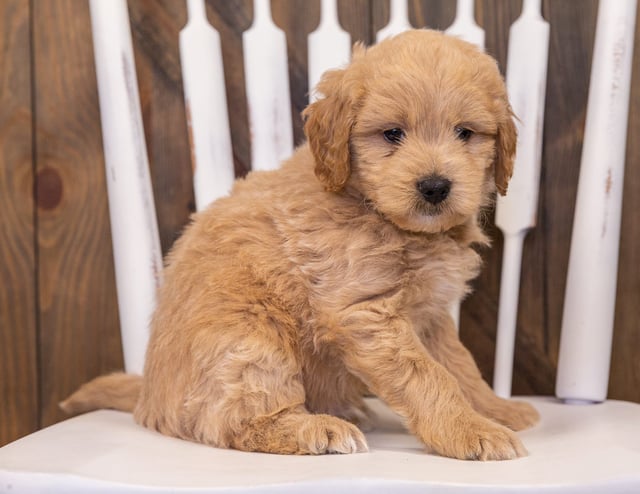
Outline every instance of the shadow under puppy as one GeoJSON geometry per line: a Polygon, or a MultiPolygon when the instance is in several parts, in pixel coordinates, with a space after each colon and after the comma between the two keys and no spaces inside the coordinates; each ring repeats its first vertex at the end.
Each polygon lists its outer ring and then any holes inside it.
{"type": "Polygon", "coordinates": [[[496,190],[505,193],[512,169],[517,136],[503,81],[494,59],[464,42],[433,31],[415,29],[367,49],[356,45],[351,65],[326,73],[317,90],[324,96],[304,111],[307,140],[278,171],[255,172],[236,182],[232,193],[197,215],[169,254],[155,313],[143,377],[119,373],[99,378],[82,387],[61,406],[70,412],[109,407],[132,411],[138,423],[168,435],[221,447],[286,454],[352,453],[368,449],[359,427],[368,412],[361,396],[369,389],[406,420],[408,429],[436,453],[460,459],[511,459],[527,453],[513,431],[533,425],[539,416],[529,404],[498,399],[482,378],[469,352],[461,345],[448,308],[468,292],[467,282],[478,274],[481,262],[472,245],[488,243],[477,222],[496,190]]]}

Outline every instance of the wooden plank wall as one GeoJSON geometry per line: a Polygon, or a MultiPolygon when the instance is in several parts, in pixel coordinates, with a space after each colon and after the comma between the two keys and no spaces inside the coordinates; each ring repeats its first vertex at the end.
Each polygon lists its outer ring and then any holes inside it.
{"type": "Polygon", "coordinates": [[[39,426],[38,418],[37,339],[36,325],[37,309],[34,236],[34,216],[32,194],[33,180],[31,74],[31,67],[28,62],[31,49],[29,4],[21,0],[3,1],[0,17],[0,312],[0,443],[27,434],[39,426]]]}
{"type": "MultiPolygon", "coordinates": [[[[122,368],[108,212],[88,7],[86,0],[0,0],[0,277],[0,445],[63,418],[55,405],[78,385],[99,374],[122,368]]],[[[551,23],[550,61],[538,227],[528,236],[525,244],[514,381],[515,394],[552,394],[556,367],[563,298],[598,0],[543,0],[544,15],[551,23]]],[[[178,33],[187,20],[183,2],[174,0],[129,0],[129,5],[146,135],[163,249],[166,253],[183,228],[194,208],[178,53],[178,33]]],[[[615,334],[609,396],[640,402],[640,331],[636,330],[640,314],[640,224],[636,211],[640,210],[640,144],[635,137],[640,133],[640,47],[637,35],[629,132],[615,334]]],[[[236,174],[246,174],[250,163],[242,56],[241,34],[251,25],[252,8],[250,0],[208,0],[208,18],[222,34],[236,174]]],[[[486,378],[491,380],[501,257],[501,239],[489,217],[487,227],[494,240],[494,248],[483,251],[486,267],[475,283],[475,293],[463,304],[461,337],[475,355],[486,378]]],[[[296,143],[303,139],[299,114],[306,103],[306,36],[318,25],[320,0],[272,0],[273,19],[287,32],[296,143]]],[[[522,0],[476,0],[477,20],[487,31],[487,50],[505,67],[509,26],[519,14],[522,0]]],[[[387,0],[340,0],[339,19],[355,40],[370,42],[389,17],[387,0]]],[[[411,0],[410,14],[413,25],[446,28],[454,18],[456,4],[451,0],[411,0]]]]}

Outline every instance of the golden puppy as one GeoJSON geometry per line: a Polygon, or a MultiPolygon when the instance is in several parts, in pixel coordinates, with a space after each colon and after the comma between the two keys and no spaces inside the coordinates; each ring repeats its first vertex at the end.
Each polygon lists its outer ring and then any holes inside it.
{"type": "Polygon", "coordinates": [[[410,31],[367,49],[357,45],[350,66],[326,73],[318,89],[325,96],[305,109],[307,143],[277,171],[252,173],[237,182],[232,193],[196,216],[169,255],[155,314],[143,377],[116,374],[92,380],[62,405],[71,412],[106,406],[133,411],[138,423],[168,435],[222,447],[286,454],[350,453],[367,450],[366,439],[355,425],[368,415],[362,396],[369,389],[406,420],[407,428],[435,452],[460,459],[509,459],[527,454],[514,431],[534,424],[538,414],[528,404],[501,400],[485,384],[469,352],[460,344],[448,308],[468,291],[467,282],[476,276],[482,261],[471,246],[488,242],[478,226],[478,216],[497,190],[504,194],[511,172],[517,135],[503,82],[494,60],[468,44],[431,30],[410,31]]]}

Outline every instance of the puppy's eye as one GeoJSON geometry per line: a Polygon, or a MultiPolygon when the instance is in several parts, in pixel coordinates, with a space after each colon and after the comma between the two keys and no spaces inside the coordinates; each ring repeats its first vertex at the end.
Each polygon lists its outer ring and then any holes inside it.
{"type": "Polygon", "coordinates": [[[404,137],[405,137],[405,133],[402,129],[398,128],[393,128],[384,131],[383,134],[384,138],[390,143],[395,144],[400,144],[404,137]]]}
{"type": "Polygon", "coordinates": [[[457,126],[459,127],[455,127],[454,131],[456,135],[456,137],[464,142],[466,142],[472,137],[474,133],[472,130],[462,127],[457,126]]]}

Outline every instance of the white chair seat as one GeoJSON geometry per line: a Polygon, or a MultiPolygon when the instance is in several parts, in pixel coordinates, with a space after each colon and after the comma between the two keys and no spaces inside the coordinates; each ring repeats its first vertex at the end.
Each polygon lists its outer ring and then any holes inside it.
{"type": "Polygon", "coordinates": [[[194,492],[250,492],[269,493],[382,492],[495,493],[528,491],[551,493],[636,493],[640,492],[640,405],[617,401],[589,406],[565,406],[552,398],[526,398],[541,411],[541,424],[520,434],[530,454],[527,458],[502,462],[480,462],[455,460],[428,454],[417,440],[405,431],[399,418],[377,400],[371,400],[370,405],[378,415],[375,430],[367,435],[371,452],[353,455],[283,456],[218,449],[163,436],[135,424],[130,414],[112,411],[98,411],[76,417],[37,432],[0,449],[0,492],[86,493],[173,492],[181,488],[194,492]]]}

